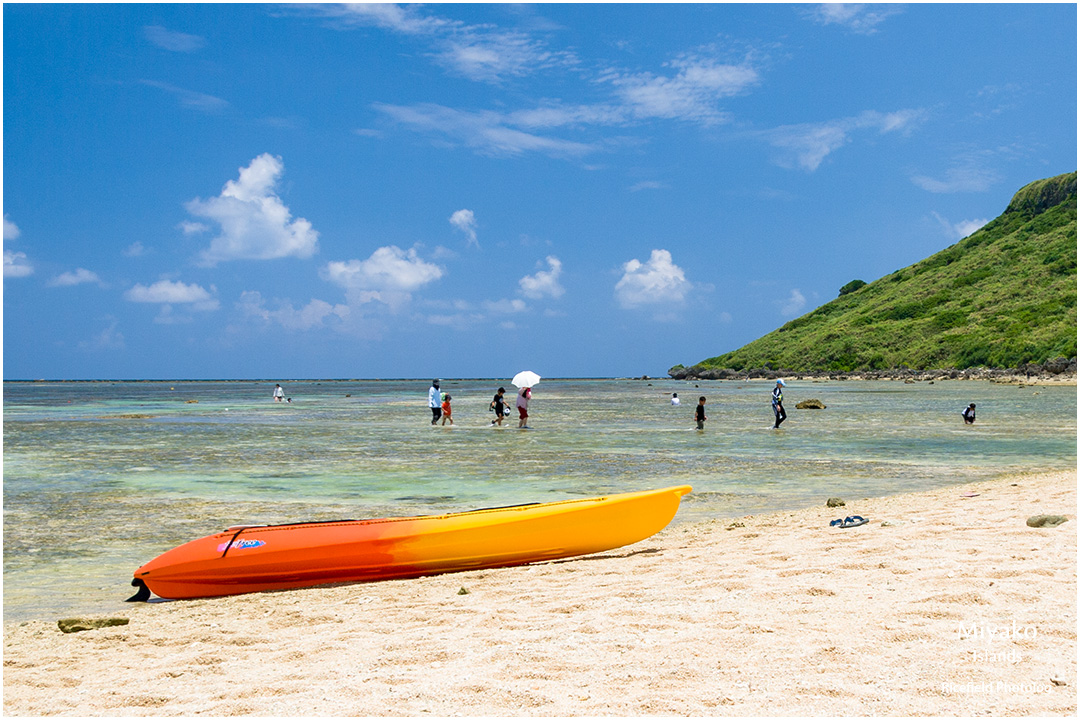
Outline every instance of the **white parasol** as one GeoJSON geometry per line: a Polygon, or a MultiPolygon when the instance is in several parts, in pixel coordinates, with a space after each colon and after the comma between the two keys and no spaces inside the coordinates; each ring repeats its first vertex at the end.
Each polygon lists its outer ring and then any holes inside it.
{"type": "Polygon", "coordinates": [[[540,383],[541,377],[533,371],[522,371],[515,375],[511,382],[515,386],[519,388],[528,387],[532,387],[540,383]]]}

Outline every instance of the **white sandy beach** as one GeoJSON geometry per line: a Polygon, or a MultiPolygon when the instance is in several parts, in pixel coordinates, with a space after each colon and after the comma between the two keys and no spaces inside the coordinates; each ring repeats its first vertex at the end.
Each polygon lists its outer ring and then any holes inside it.
{"type": "Polygon", "coordinates": [[[676,526],[634,546],[586,558],[523,567],[387,582],[194,601],[123,606],[128,626],[63,635],[52,620],[5,626],[4,709],[6,715],[572,715],[1076,715],[1076,472],[1006,478],[921,493],[862,500],[849,498],[843,509],[820,508],[676,526]],[[1035,514],[1066,514],[1071,520],[1056,528],[1029,528],[1024,521],[1035,514]],[[830,528],[829,520],[857,513],[872,522],[853,529],[830,528]]]}

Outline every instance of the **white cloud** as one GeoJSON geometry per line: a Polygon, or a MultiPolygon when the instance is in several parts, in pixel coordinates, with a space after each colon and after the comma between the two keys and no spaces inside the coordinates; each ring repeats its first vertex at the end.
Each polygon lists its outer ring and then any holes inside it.
{"type": "Polygon", "coordinates": [[[348,25],[373,26],[409,35],[429,34],[453,27],[460,24],[439,18],[421,15],[415,6],[380,3],[354,3],[332,6],[324,5],[313,7],[315,11],[338,20],[348,25]]]}
{"type": "Polygon", "coordinates": [[[21,233],[17,225],[8,218],[7,214],[4,214],[3,219],[3,239],[4,241],[17,239],[21,233]]]}
{"type": "Polygon", "coordinates": [[[217,310],[220,302],[209,292],[197,284],[188,285],[178,281],[161,280],[151,285],[147,286],[137,284],[124,293],[124,297],[131,302],[190,305],[192,309],[204,311],[217,310]]]}
{"type": "Polygon", "coordinates": [[[190,53],[198,50],[205,46],[206,42],[204,38],[200,36],[169,30],[161,26],[144,26],[143,31],[148,40],[160,48],[174,52],[190,53]]]}
{"type": "Polygon", "coordinates": [[[211,228],[203,223],[191,221],[182,221],[178,226],[185,235],[191,235],[198,234],[209,231],[211,228]]]}
{"type": "Polygon", "coordinates": [[[957,234],[961,238],[966,238],[986,225],[989,219],[983,218],[984,219],[965,220],[955,224],[954,228],[957,234]]]}
{"type": "Polygon", "coordinates": [[[819,123],[782,126],[762,134],[772,146],[782,151],[776,162],[783,167],[800,167],[810,172],[815,171],[828,155],[847,144],[855,131],[876,131],[880,134],[896,132],[907,133],[925,116],[922,110],[907,109],[889,113],[866,111],[857,116],[819,123]]]}
{"type": "Polygon", "coordinates": [[[929,192],[935,193],[980,192],[989,189],[999,178],[998,174],[975,163],[963,162],[962,164],[952,167],[946,170],[944,179],[937,179],[922,175],[912,176],[912,181],[915,185],[929,192]]]}
{"type": "Polygon", "coordinates": [[[221,232],[200,256],[202,264],[212,266],[218,262],[241,259],[263,260],[290,257],[308,258],[318,250],[318,233],[306,219],[300,218],[293,220],[289,209],[273,191],[285,169],[281,158],[265,153],[253,159],[249,166],[239,169],[239,180],[228,180],[219,196],[204,201],[197,198],[187,203],[185,207],[193,215],[210,220],[220,226],[221,232]]]}
{"type": "Polygon", "coordinates": [[[33,274],[33,266],[29,263],[26,253],[4,250],[3,257],[3,266],[4,270],[3,274],[5,278],[24,277],[33,274]]]}
{"type": "Polygon", "coordinates": [[[693,284],[686,280],[684,271],[672,262],[672,257],[669,251],[661,249],[653,249],[649,261],[642,263],[635,258],[623,265],[624,274],[615,287],[615,298],[623,309],[631,309],[643,305],[669,303],[682,303],[693,284]]]}
{"type": "Polygon", "coordinates": [[[449,221],[452,225],[462,231],[467,236],[468,245],[479,247],[476,231],[476,221],[473,211],[466,209],[462,209],[455,212],[450,216],[449,221]]]}
{"type": "Polygon", "coordinates": [[[414,248],[407,252],[395,246],[378,247],[367,260],[331,261],[323,270],[324,278],[346,289],[350,305],[375,301],[382,302],[394,308],[399,307],[410,300],[412,292],[442,277],[444,271],[439,266],[422,260],[414,248]]]}
{"type": "Polygon", "coordinates": [[[139,257],[144,255],[149,251],[137,240],[125,249],[122,254],[128,257],[139,257]]]}
{"type": "Polygon", "coordinates": [[[87,283],[92,283],[103,284],[100,278],[95,272],[82,268],[77,268],[76,270],[65,272],[54,277],[45,284],[49,287],[55,287],[72,286],[87,283]]]}
{"type": "Polygon", "coordinates": [[[573,53],[551,51],[542,43],[520,32],[502,31],[492,31],[485,28],[471,27],[445,40],[440,51],[436,55],[436,59],[453,72],[471,80],[485,82],[500,82],[507,77],[522,77],[550,67],[572,65],[577,61],[573,53]]]}
{"type": "Polygon", "coordinates": [[[758,74],[752,67],[719,63],[715,59],[695,56],[686,56],[667,64],[678,72],[669,76],[647,73],[632,73],[610,72],[601,77],[601,81],[613,85],[624,106],[634,118],[650,118],[679,119],[711,124],[725,120],[727,116],[716,108],[719,99],[740,93],[758,82],[758,74]]]}
{"type": "Polygon", "coordinates": [[[546,259],[548,270],[541,270],[532,275],[527,275],[518,280],[522,295],[534,299],[541,299],[545,297],[558,298],[566,292],[558,281],[562,271],[562,263],[557,257],[549,255],[546,259]]]}
{"type": "Polygon", "coordinates": [[[841,25],[858,34],[874,34],[877,30],[877,25],[889,17],[900,12],[899,6],[887,4],[826,3],[818,5],[811,14],[816,21],[824,25],[835,24],[841,25]]]}
{"type": "Polygon", "coordinates": [[[806,299],[798,289],[793,289],[787,300],[783,302],[780,308],[781,315],[785,317],[791,317],[798,316],[802,312],[806,305],[806,299]]]}
{"type": "Polygon", "coordinates": [[[653,189],[661,189],[665,186],[657,181],[641,181],[634,184],[630,189],[631,192],[638,192],[642,190],[653,189]]]}
{"type": "Polygon", "coordinates": [[[125,347],[124,336],[117,329],[118,323],[115,318],[108,318],[110,322],[109,326],[105,328],[99,333],[87,341],[81,341],[79,344],[80,349],[96,351],[98,350],[119,349],[125,347]]]}
{"type": "Polygon", "coordinates": [[[497,314],[509,314],[518,313],[526,311],[528,307],[526,303],[519,299],[502,299],[495,301],[485,301],[483,304],[484,309],[490,313],[497,314]]]}
{"type": "Polygon", "coordinates": [[[952,222],[935,212],[932,214],[945,231],[946,235],[951,239],[956,240],[966,238],[981,228],[990,220],[984,219],[965,220],[955,223],[952,222]]]}
{"type": "Polygon", "coordinates": [[[521,31],[501,30],[491,25],[472,25],[431,15],[423,15],[418,6],[389,4],[352,4],[335,6],[319,6],[315,11],[348,26],[373,26],[406,35],[424,38],[433,44],[430,56],[452,73],[474,81],[498,83],[509,77],[522,77],[550,67],[574,65],[577,60],[572,52],[551,50],[542,42],[521,31]]]}
{"type": "Polygon", "coordinates": [[[435,104],[421,104],[410,106],[400,106],[377,103],[372,107],[397,122],[422,132],[443,136],[454,144],[461,144],[485,155],[500,157],[513,157],[535,152],[558,158],[579,157],[596,150],[595,145],[537,135],[513,127],[513,116],[490,111],[472,112],[459,110],[435,104]]]}
{"type": "Polygon", "coordinates": [[[164,82],[149,80],[140,80],[141,84],[164,91],[175,96],[182,106],[208,113],[215,113],[220,112],[229,107],[228,101],[211,95],[178,87],[164,82]]]}
{"type": "Polygon", "coordinates": [[[258,317],[269,322],[274,322],[289,330],[305,330],[324,326],[327,320],[345,321],[350,313],[349,307],[341,304],[333,304],[314,298],[304,307],[296,310],[290,302],[280,302],[277,310],[268,310],[260,293],[256,291],[245,291],[236,305],[246,316],[258,317]]]}

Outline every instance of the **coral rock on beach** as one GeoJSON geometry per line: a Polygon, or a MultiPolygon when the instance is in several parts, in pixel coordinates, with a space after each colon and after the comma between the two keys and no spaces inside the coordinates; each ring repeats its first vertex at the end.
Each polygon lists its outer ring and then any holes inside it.
{"type": "Polygon", "coordinates": [[[837,497],[829,497],[825,506],[830,507],[841,507],[846,505],[845,501],[841,498],[837,497]]]}
{"type": "Polygon", "coordinates": [[[796,409],[826,409],[826,405],[819,399],[810,399],[799,402],[796,406],[796,409]]]}
{"type": "Polygon", "coordinates": [[[1055,527],[1068,521],[1067,516],[1057,515],[1035,515],[1027,519],[1026,524],[1030,527],[1036,528],[1047,527],[1055,527]]]}
{"type": "Polygon", "coordinates": [[[72,633],[93,630],[108,627],[112,627],[121,626],[129,624],[129,619],[120,617],[112,617],[110,618],[73,618],[61,619],[57,621],[57,625],[60,630],[65,633],[72,633]]]}

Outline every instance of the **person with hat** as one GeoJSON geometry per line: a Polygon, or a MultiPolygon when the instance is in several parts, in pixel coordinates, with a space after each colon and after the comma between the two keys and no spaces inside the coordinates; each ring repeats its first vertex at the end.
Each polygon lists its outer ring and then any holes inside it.
{"type": "Polygon", "coordinates": [[[440,388],[440,381],[435,378],[429,391],[429,407],[432,413],[432,418],[431,425],[435,426],[442,414],[442,398],[440,388]]]}
{"type": "Polygon", "coordinates": [[[782,389],[787,384],[781,379],[777,379],[775,388],[772,393],[772,406],[775,416],[775,422],[774,429],[779,429],[781,424],[787,417],[786,412],[783,407],[783,393],[782,389]]]}

